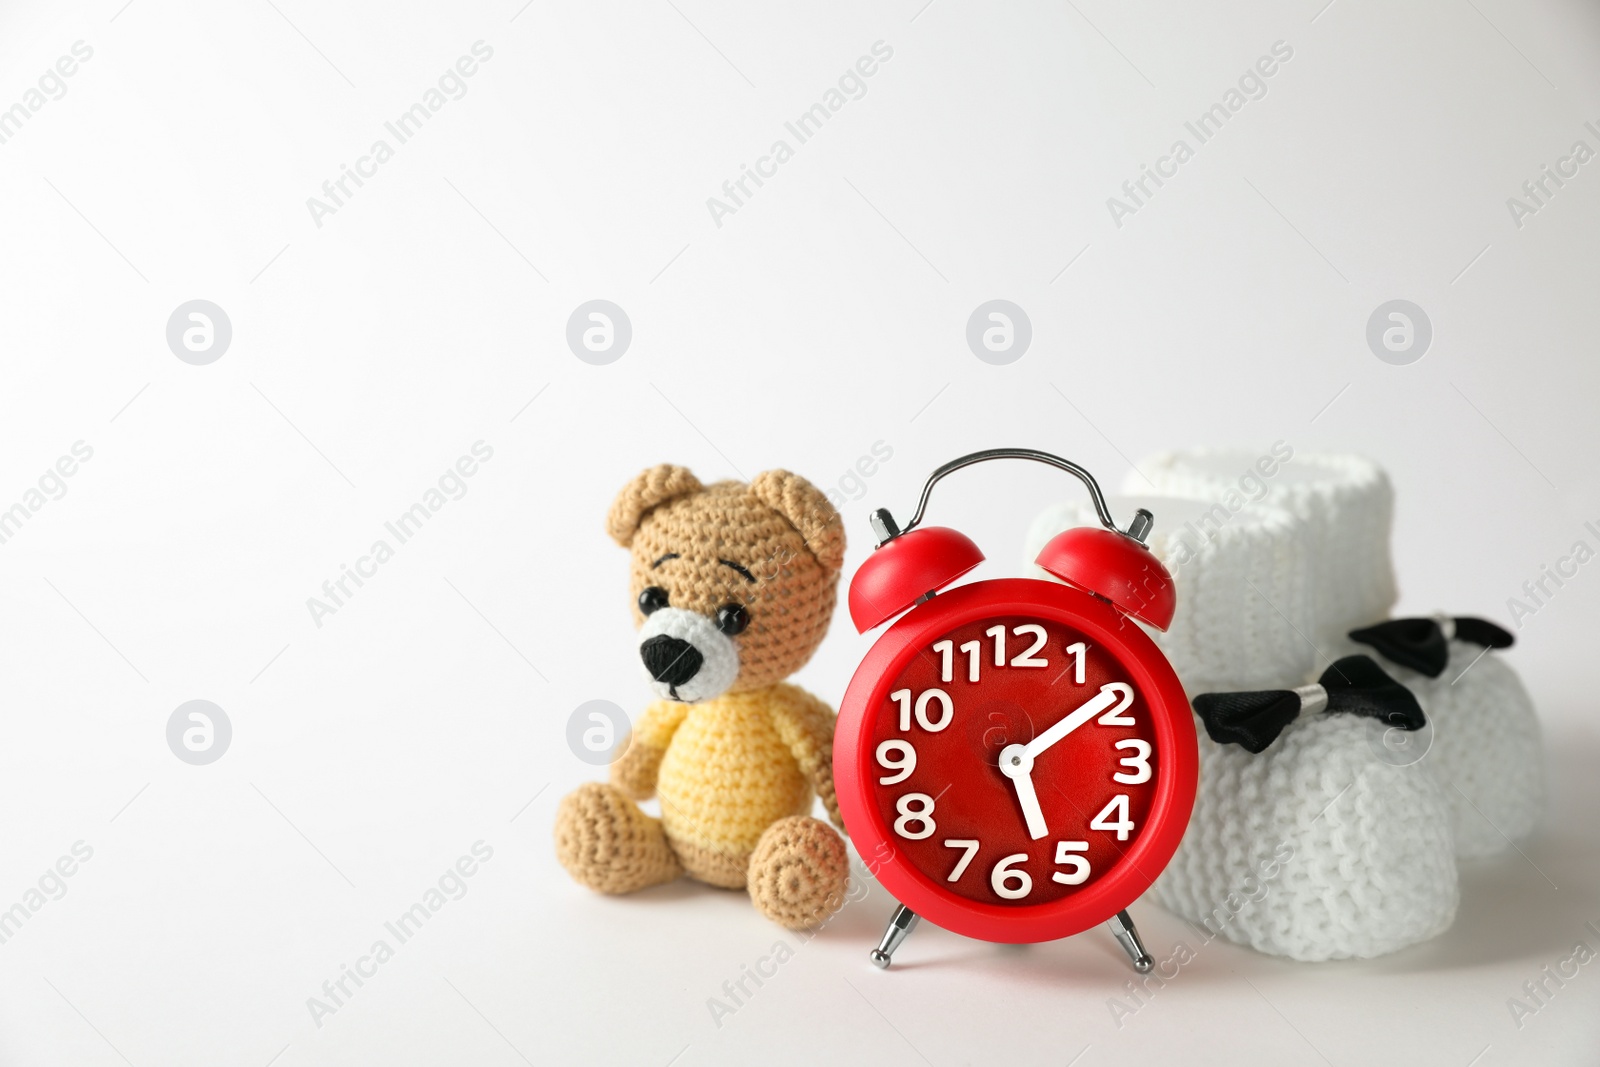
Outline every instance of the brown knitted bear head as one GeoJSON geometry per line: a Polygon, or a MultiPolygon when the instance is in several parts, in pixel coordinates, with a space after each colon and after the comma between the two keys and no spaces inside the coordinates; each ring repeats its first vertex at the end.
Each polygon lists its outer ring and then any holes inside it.
{"type": "Polygon", "coordinates": [[[654,690],[663,698],[692,702],[775,684],[805,665],[820,643],[831,620],[846,541],[839,516],[824,494],[801,477],[782,470],[762,472],[748,484],[728,480],[704,487],[687,468],[661,464],[640,474],[617,496],[606,522],[609,535],[632,553],[631,592],[636,624],[640,626],[639,651],[654,690]]]}

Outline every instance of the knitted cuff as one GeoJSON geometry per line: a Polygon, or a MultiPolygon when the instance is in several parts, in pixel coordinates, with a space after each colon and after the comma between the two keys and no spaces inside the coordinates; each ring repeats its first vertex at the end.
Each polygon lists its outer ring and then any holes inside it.
{"type": "Polygon", "coordinates": [[[1260,502],[1284,509],[1306,523],[1313,576],[1312,605],[1315,619],[1307,635],[1318,642],[1388,613],[1398,597],[1389,544],[1393,513],[1393,490],[1386,474],[1372,461],[1350,454],[1292,453],[1289,459],[1230,449],[1193,449],[1156,455],[1139,464],[1141,475],[1129,475],[1128,484],[1143,486],[1147,477],[1157,492],[1212,502],[1259,495],[1260,502]]]}

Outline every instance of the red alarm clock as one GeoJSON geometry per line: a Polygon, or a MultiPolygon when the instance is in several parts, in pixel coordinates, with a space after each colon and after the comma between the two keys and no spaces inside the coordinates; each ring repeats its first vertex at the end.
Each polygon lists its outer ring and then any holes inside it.
{"type": "Polygon", "coordinates": [[[886,509],[871,516],[879,544],[852,578],[848,596],[852,622],[864,633],[897,616],[859,666],[841,703],[834,742],[834,773],[840,809],[849,834],[881,883],[901,902],[871,959],[882,968],[921,917],[966,936],[997,942],[1034,942],[1063,938],[1105,921],[1142,973],[1151,963],[1125,908],[1148,888],[1171,859],[1188,824],[1198,782],[1197,741],[1188,699],[1170,664],[1135,619],[1165,631],[1176,608],[1172,577],[1145,545],[1153,517],[1141,508],[1125,531],[1115,526],[1095,478],[1077,464],[1045,452],[996,448],[959,457],[931,474],[910,524],[900,530],[886,509]],[[932,488],[943,476],[973,463],[1002,458],[1034,459],[1073,473],[1088,487],[1103,527],[1069,529],[1048,542],[1035,562],[1068,585],[1028,577],[979,581],[945,590],[985,558],[973,541],[952,528],[920,526],[932,488]]]}

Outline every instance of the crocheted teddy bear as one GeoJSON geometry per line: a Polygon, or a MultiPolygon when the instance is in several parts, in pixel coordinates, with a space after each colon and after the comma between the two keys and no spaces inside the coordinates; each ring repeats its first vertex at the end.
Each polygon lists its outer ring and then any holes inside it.
{"type": "Polygon", "coordinates": [[[758,474],[748,485],[730,480],[705,486],[685,467],[661,465],[642,472],[618,494],[606,522],[610,537],[631,551],[631,589],[641,659],[658,700],[645,710],[610,770],[610,784],[587,783],[561,801],[554,832],[559,860],[577,881],[601,893],[625,894],[687,876],[718,887],[747,888],[758,910],[784,927],[799,929],[818,924],[842,906],[849,864],[843,841],[828,825],[809,816],[816,795],[834,824],[842,827],[832,783],[833,709],[785,679],[807,662],[827,632],[846,543],[840,518],[823,493],[801,477],[779,469],[758,474]],[[660,800],[661,818],[647,815],[634,803],[655,794],[660,800]]]}

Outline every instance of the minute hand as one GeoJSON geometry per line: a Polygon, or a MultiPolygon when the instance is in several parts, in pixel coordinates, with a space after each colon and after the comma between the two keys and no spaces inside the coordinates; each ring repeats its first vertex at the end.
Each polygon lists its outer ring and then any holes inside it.
{"type": "Polygon", "coordinates": [[[1112,682],[1103,685],[1099,694],[1057,722],[1026,745],[1023,751],[1026,757],[1036,757],[1092,718],[1109,708],[1120,700],[1126,684],[1112,682]]]}

